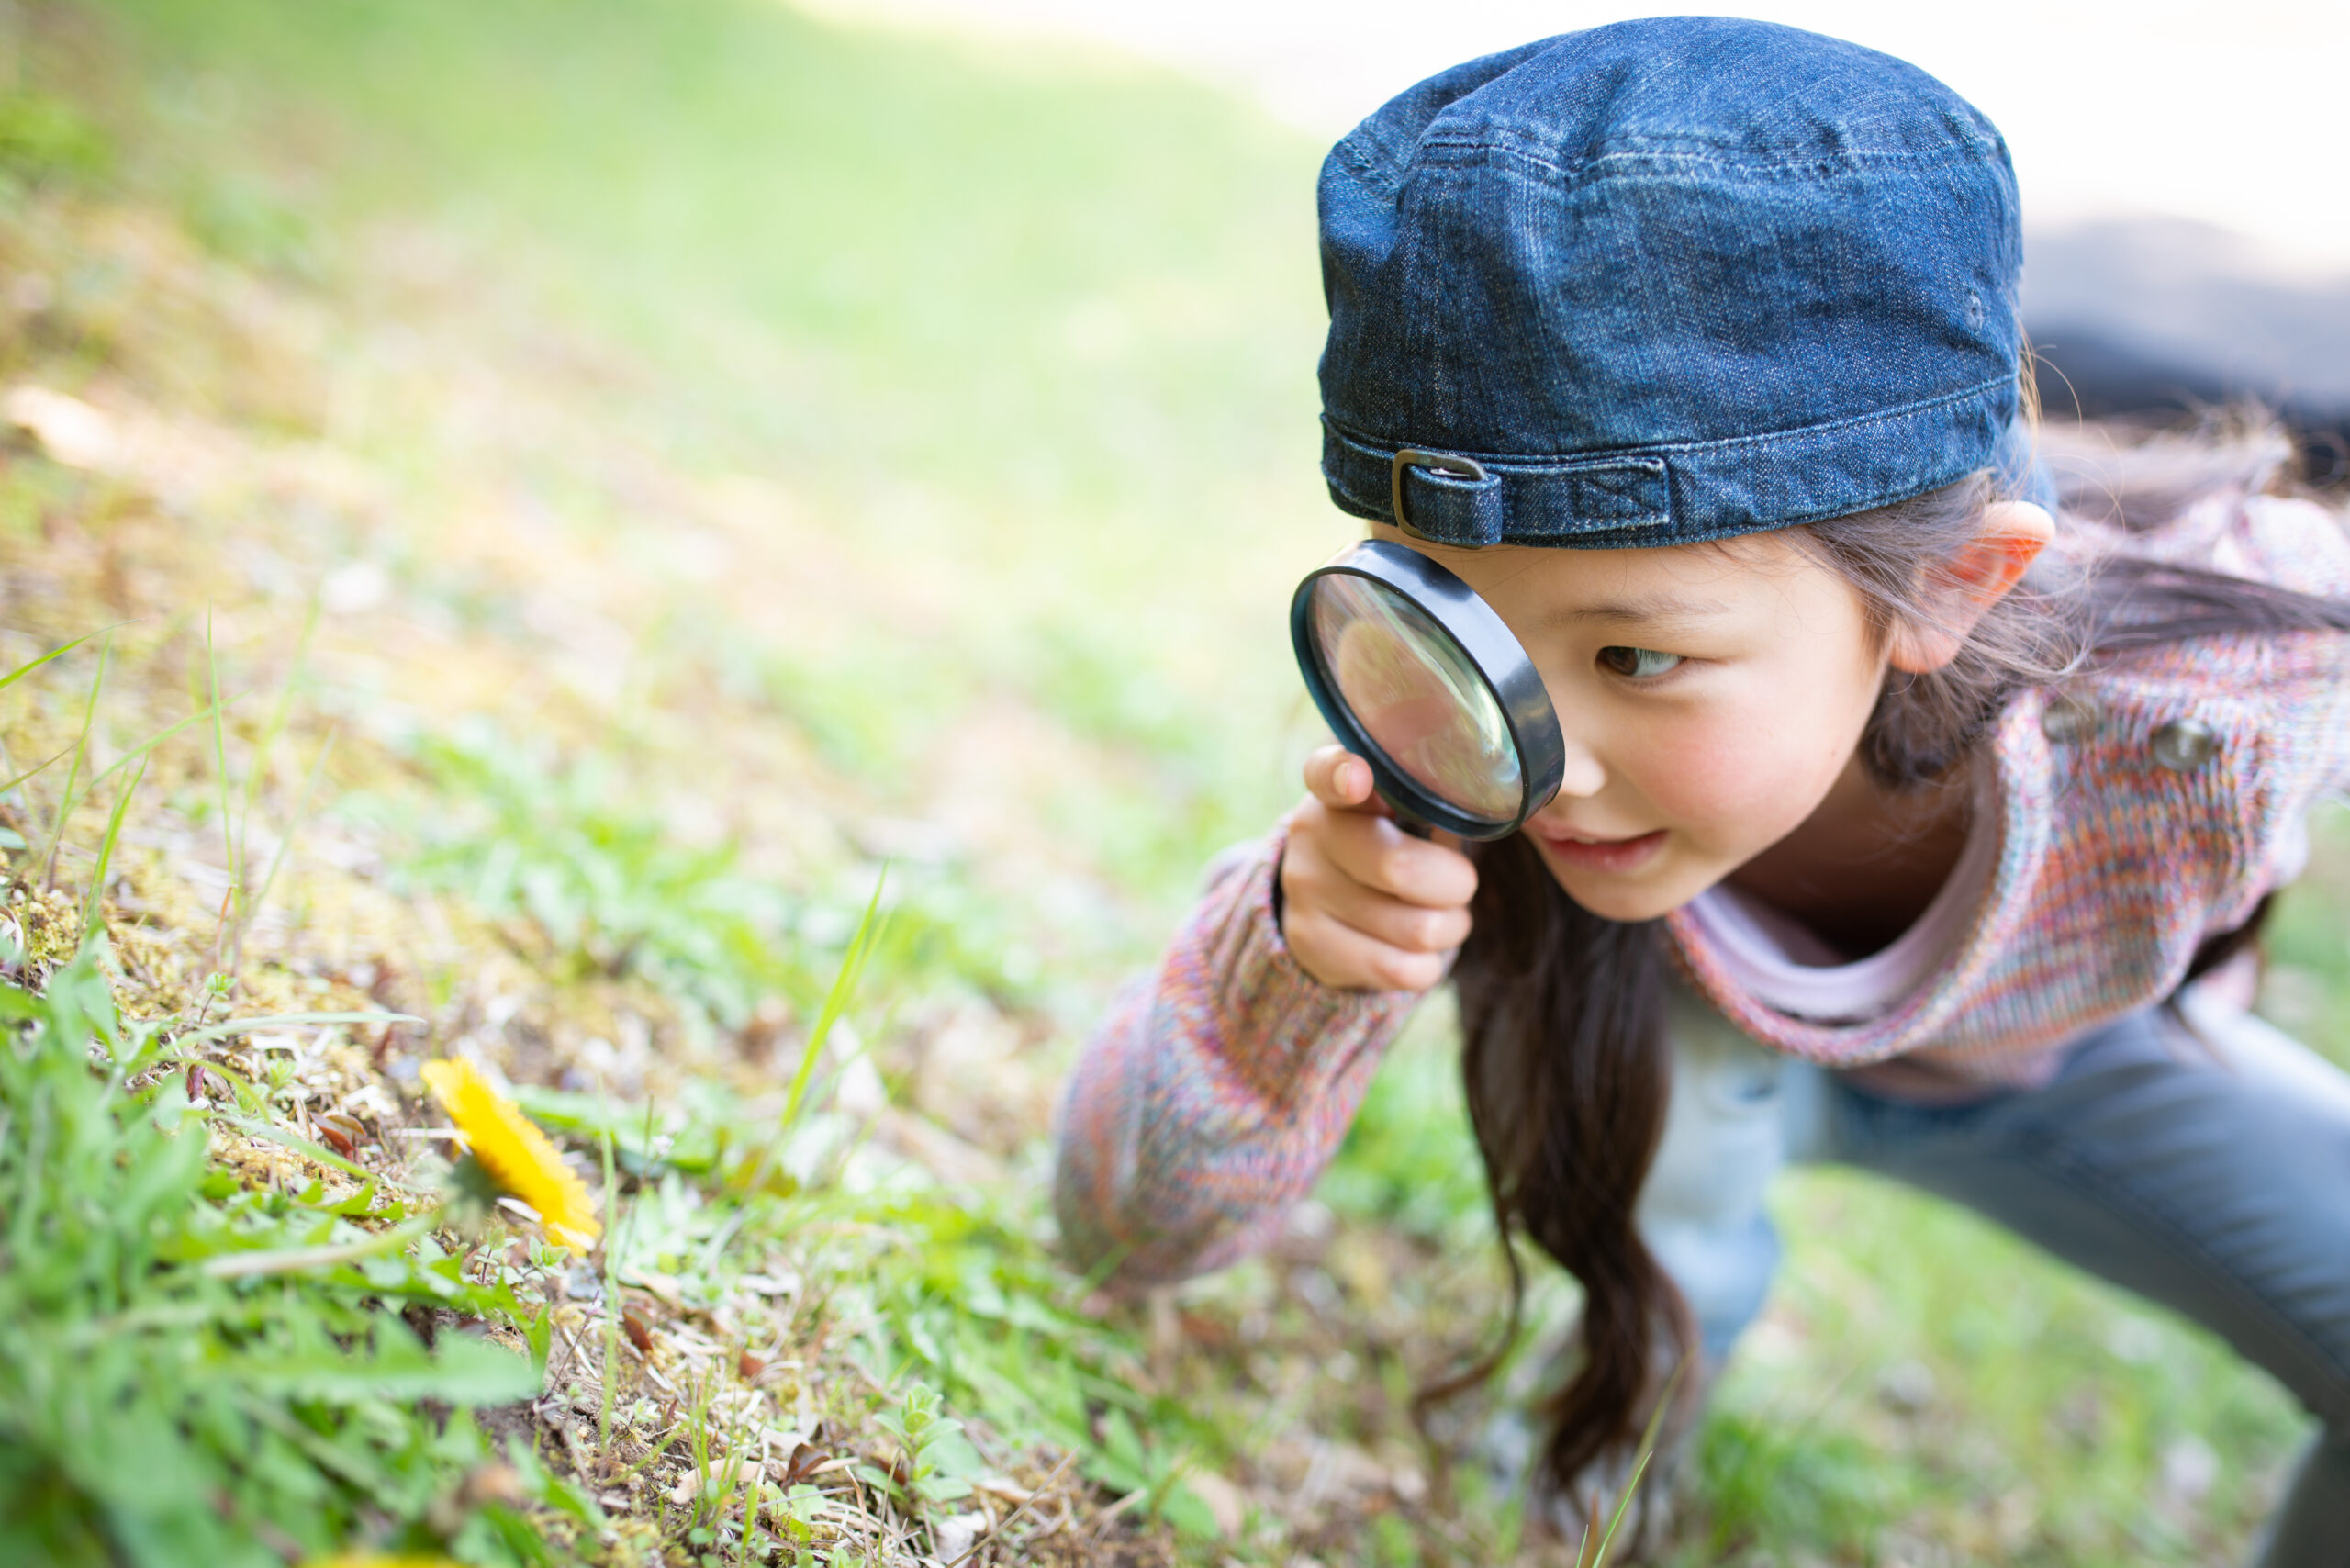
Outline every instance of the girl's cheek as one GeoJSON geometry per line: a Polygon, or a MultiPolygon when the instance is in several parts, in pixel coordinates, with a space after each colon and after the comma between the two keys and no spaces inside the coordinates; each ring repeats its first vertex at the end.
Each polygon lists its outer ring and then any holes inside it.
{"type": "Polygon", "coordinates": [[[1692,823],[1719,816],[1737,791],[1742,759],[1729,738],[1717,734],[1714,727],[1675,726],[1643,748],[1638,781],[1651,804],[1676,823],[1692,823]]]}
{"type": "Polygon", "coordinates": [[[1783,708],[1778,715],[1759,718],[1752,709],[1736,714],[1713,711],[1651,730],[1636,783],[1669,823],[1726,846],[1759,847],[1786,834],[1809,814],[1832,784],[1844,761],[1834,745],[1823,745],[1802,717],[1783,708]]]}

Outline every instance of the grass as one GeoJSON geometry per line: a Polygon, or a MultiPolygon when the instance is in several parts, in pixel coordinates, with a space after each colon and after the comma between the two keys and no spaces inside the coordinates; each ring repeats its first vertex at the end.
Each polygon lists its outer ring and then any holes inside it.
{"type": "MultiPolygon", "coordinates": [[[[85,463],[62,426],[16,431],[0,465],[0,829],[12,888],[1,1137],[0,1557],[66,1562],[306,1562],[341,1551],[434,1552],[465,1562],[1490,1562],[1541,1560],[1502,1480],[1466,1462],[1483,1409],[1412,1427],[1411,1391],[1483,1342],[1499,1281],[1441,1008],[1429,1008],[1383,1069],[1335,1168],[1264,1257],[1131,1308],[1102,1309],[1051,1255],[1046,1133],[1058,1077],[1114,983],[1155,950],[1205,856],[1281,810],[1308,734],[1280,633],[1287,584],[1349,533],[1314,484],[1312,149],[1207,93],[1115,62],[844,32],[760,0],[270,6],[256,0],[122,0],[8,13],[16,83],[0,82],[0,380],[78,398],[106,440],[85,463]],[[599,1194],[602,1248],[570,1259],[509,1209],[464,1218],[419,1066],[454,1053],[498,1072],[599,1194]]],[[[1699,1435],[1680,1562],[2188,1562],[2239,1551],[2297,1435],[2284,1401],[2218,1347],[1924,1199],[1829,1171],[1785,1183],[1786,1272],[1699,1435]]],[[[2350,837],[2336,816],[2278,923],[2267,1010],[2338,1055],[2350,1038],[2350,837]]]]}
{"type": "MultiPolygon", "coordinates": [[[[525,1499],[579,1520],[595,1506],[536,1462],[527,1445],[501,1442],[471,1414],[533,1395],[538,1376],[518,1337],[543,1320],[501,1286],[485,1285],[426,1237],[395,1251],[355,1246],[408,1217],[409,1203],[375,1178],[243,1182],[216,1155],[204,1112],[187,1094],[181,1019],[126,1021],[116,1009],[103,942],[54,965],[11,943],[0,1006],[10,1037],[0,1052],[0,1211],[8,1215],[0,1299],[15,1327],[0,1354],[0,1539],[11,1561],[280,1562],[286,1550],[324,1553],[369,1520],[390,1540],[425,1530],[443,1478],[504,1463],[517,1482],[511,1501],[486,1502],[450,1531],[478,1562],[553,1561],[512,1504],[525,1499]],[[508,1324],[507,1345],[453,1333],[429,1348],[390,1305],[405,1298],[508,1324]],[[360,1260],[307,1271],[298,1282],[236,1264],[340,1246],[360,1260]]],[[[10,923],[22,936],[28,905],[20,894],[10,923]]]]}

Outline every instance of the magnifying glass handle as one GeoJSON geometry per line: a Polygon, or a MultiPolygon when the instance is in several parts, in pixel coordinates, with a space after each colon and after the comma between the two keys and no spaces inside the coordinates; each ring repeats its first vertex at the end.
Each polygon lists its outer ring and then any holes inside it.
{"type": "Polygon", "coordinates": [[[1392,801],[1388,802],[1395,825],[1405,834],[1416,838],[1426,840],[1432,838],[1434,829],[1431,825],[1396,805],[1392,801]]]}

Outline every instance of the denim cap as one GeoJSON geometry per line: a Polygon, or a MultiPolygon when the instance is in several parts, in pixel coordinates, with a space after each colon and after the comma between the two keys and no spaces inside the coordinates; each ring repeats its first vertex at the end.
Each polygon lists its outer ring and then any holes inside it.
{"type": "Polygon", "coordinates": [[[1342,510],[1445,543],[1622,547],[1695,543],[1827,519],[1893,503],[1998,466],[2013,494],[2040,488],[2019,434],[2019,196],[2005,143],[1985,116],[1921,70],[1884,54],[1787,27],[1730,18],[1669,17],[1593,28],[1465,63],[1410,89],[1369,118],[1328,154],[1319,185],[1322,263],[1332,322],[1321,364],[1325,478],[1342,510]]]}

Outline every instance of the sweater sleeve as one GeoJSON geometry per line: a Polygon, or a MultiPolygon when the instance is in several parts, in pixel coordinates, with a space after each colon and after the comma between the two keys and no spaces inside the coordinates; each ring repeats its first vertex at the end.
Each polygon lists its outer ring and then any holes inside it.
{"type": "Polygon", "coordinates": [[[1105,1284],[1128,1289],[1224,1267],[1261,1245],[1326,1165],[1359,1107],[1379,1059],[1419,996],[1413,994],[1325,987],[1299,968],[1283,943],[1272,902],[1285,834],[1279,833],[1217,863],[1203,896],[1152,974],[1127,987],[1088,1044],[1065,1091],[1058,1118],[1056,1204],[1066,1256],[1080,1270],[1106,1269],[1105,1284]]]}

